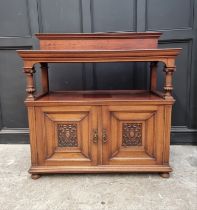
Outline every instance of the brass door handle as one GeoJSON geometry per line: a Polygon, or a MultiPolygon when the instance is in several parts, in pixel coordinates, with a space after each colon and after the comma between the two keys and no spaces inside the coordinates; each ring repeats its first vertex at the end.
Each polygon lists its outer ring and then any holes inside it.
{"type": "Polygon", "coordinates": [[[98,142],[98,130],[97,129],[93,129],[93,143],[97,144],[98,142]]]}
{"type": "Polygon", "coordinates": [[[106,129],[103,129],[102,134],[102,139],[103,143],[107,143],[107,133],[106,129]]]}

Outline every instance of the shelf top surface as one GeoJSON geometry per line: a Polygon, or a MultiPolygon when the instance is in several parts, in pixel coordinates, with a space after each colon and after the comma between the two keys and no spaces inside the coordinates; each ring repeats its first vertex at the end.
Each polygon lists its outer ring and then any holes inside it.
{"type": "Polygon", "coordinates": [[[158,32],[123,32],[119,31],[121,32],[106,32],[88,33],[39,33],[35,34],[38,39],[59,39],[79,38],[97,38],[95,39],[104,38],[142,38],[149,37],[147,38],[154,37],[158,38],[160,37],[162,33],[158,32]]]}
{"type": "Polygon", "coordinates": [[[147,54],[153,53],[152,54],[162,53],[160,54],[166,54],[170,53],[174,55],[179,53],[180,52],[182,48],[161,48],[159,49],[135,49],[123,50],[125,49],[119,50],[18,50],[16,51],[20,53],[18,54],[66,54],[70,53],[77,54],[83,53],[81,54],[90,53],[97,54],[108,53],[132,53],[137,55],[138,54],[143,54],[141,53],[147,54]]]}
{"type": "MultiPolygon", "coordinates": [[[[36,99],[33,103],[43,103],[47,102],[48,103],[53,103],[53,102],[57,103],[61,103],[65,102],[69,103],[82,102],[80,103],[87,102],[116,102],[123,102],[136,101],[136,102],[140,101],[149,102],[153,102],[168,103],[167,101],[160,96],[157,95],[146,90],[98,90],[94,91],[62,91],[50,92],[50,93],[36,99]]],[[[32,103],[33,102],[26,102],[28,103],[32,103]]],[[[173,101],[172,99],[171,102],[173,101]]]]}

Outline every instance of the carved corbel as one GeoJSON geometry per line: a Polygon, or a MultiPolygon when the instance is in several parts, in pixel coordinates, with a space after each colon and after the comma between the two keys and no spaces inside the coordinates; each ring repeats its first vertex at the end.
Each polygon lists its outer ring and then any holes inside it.
{"type": "Polygon", "coordinates": [[[44,93],[48,93],[49,89],[48,73],[48,63],[40,63],[41,67],[40,65],[41,71],[41,78],[42,92],[44,93]]]}
{"type": "Polygon", "coordinates": [[[157,68],[158,62],[156,61],[154,61],[150,63],[150,80],[151,78],[150,85],[150,90],[152,91],[156,91],[157,89],[157,68]]]}
{"type": "Polygon", "coordinates": [[[165,74],[165,78],[164,91],[164,98],[167,99],[173,99],[172,92],[173,88],[172,79],[173,74],[176,68],[175,66],[171,67],[165,65],[164,70],[165,74]]]}
{"type": "Polygon", "coordinates": [[[24,72],[26,75],[26,88],[27,96],[26,100],[34,100],[35,97],[34,94],[36,90],[34,86],[33,75],[35,73],[35,69],[34,66],[32,67],[24,67],[24,72]]]}

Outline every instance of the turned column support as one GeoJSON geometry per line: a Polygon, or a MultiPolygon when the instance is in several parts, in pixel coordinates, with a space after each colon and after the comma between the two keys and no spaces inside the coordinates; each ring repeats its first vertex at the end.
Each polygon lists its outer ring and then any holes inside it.
{"type": "Polygon", "coordinates": [[[35,97],[34,94],[36,90],[34,86],[33,74],[35,73],[35,69],[34,66],[32,67],[24,67],[24,72],[26,75],[26,88],[27,96],[26,100],[34,100],[35,97]]]}
{"type": "Polygon", "coordinates": [[[173,88],[172,79],[173,74],[175,70],[175,67],[169,67],[165,65],[164,69],[165,75],[164,91],[164,98],[167,99],[173,99],[172,92],[173,88]]]}
{"type": "Polygon", "coordinates": [[[44,93],[48,93],[49,89],[48,73],[48,63],[40,63],[41,67],[40,66],[41,70],[41,78],[42,92],[44,93]]]}

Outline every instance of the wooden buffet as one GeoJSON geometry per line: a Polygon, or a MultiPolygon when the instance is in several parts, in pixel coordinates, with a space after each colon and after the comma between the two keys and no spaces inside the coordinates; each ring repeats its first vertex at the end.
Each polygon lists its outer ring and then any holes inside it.
{"type": "Polygon", "coordinates": [[[97,173],[120,172],[156,172],[167,178],[172,170],[169,164],[169,154],[171,119],[171,112],[174,99],[171,93],[173,89],[172,81],[172,77],[175,70],[175,59],[182,49],[177,48],[169,49],[158,49],[158,40],[161,33],[153,32],[145,33],[106,33],[84,34],[37,34],[40,44],[40,50],[18,50],[19,55],[21,56],[24,62],[24,72],[27,78],[27,97],[25,101],[28,111],[31,151],[31,160],[32,164],[29,173],[31,173],[33,180],[39,178],[41,174],[54,173],[97,173]],[[48,69],[48,63],[75,63],[78,62],[82,63],[89,62],[150,62],[150,86],[149,90],[83,91],[65,91],[53,92],[49,90],[48,69]],[[164,62],[165,81],[162,93],[157,90],[157,66],[158,62],[164,62]],[[35,64],[39,63],[41,70],[41,80],[42,92],[37,94],[34,83],[35,64]]]}

